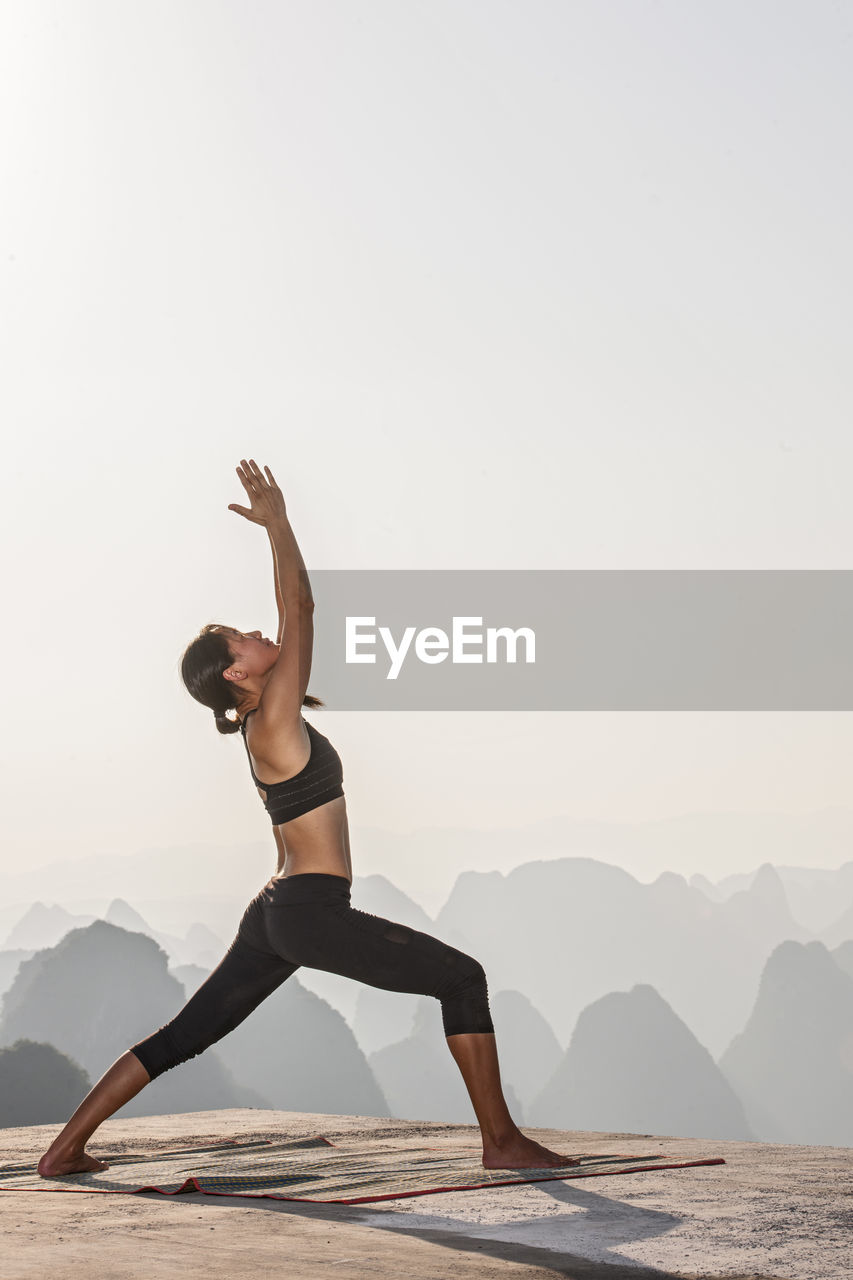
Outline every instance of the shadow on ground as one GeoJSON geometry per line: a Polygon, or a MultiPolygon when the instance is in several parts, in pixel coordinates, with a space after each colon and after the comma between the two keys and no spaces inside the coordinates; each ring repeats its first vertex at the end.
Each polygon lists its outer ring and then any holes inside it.
{"type": "MultiPolygon", "coordinates": [[[[567,1277],[571,1280],[791,1280],[787,1277],[753,1272],[743,1274],[666,1270],[645,1266],[618,1254],[623,1244],[663,1236],[683,1221],[673,1214],[627,1205],[618,1199],[590,1191],[576,1185],[540,1183],[537,1189],[555,1200],[583,1211],[517,1221],[509,1220],[472,1230],[472,1222],[446,1215],[408,1214],[404,1219],[375,1205],[349,1206],[312,1204],[244,1197],[212,1196],[201,1193],[180,1193],[180,1198],[213,1210],[227,1208],[238,1201],[241,1207],[251,1206],[253,1211],[277,1213],[317,1221],[357,1225],[400,1235],[408,1235],[435,1246],[532,1269],[531,1280],[536,1272],[567,1277]],[[605,1243],[612,1259],[592,1261],[563,1247],[561,1242],[586,1231],[594,1232],[598,1244],[605,1243]],[[509,1234],[522,1236],[526,1233],[552,1236],[553,1244],[544,1245],[496,1237],[509,1234]]],[[[135,1193],[143,1199],[161,1198],[157,1192],[135,1193]]],[[[395,1200],[384,1202],[393,1210],[395,1200]]]]}

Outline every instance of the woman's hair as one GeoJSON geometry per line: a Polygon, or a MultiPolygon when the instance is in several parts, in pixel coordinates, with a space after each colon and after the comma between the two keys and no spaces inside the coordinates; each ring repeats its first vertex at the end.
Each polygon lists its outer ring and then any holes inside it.
{"type": "MultiPolygon", "coordinates": [[[[233,683],[225,679],[222,672],[234,662],[226,637],[221,630],[222,624],[208,623],[201,630],[198,635],[187,647],[181,659],[181,674],[183,682],[191,696],[203,705],[213,710],[218,731],[224,735],[239,731],[241,721],[236,717],[232,718],[226,713],[237,708],[239,700],[237,688],[233,683]]],[[[326,705],[319,699],[307,694],[302,701],[302,706],[319,707],[326,705]]]]}

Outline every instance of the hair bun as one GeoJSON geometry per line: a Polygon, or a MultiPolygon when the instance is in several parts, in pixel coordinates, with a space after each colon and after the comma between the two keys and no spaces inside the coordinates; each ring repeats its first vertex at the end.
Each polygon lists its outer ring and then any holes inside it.
{"type": "Polygon", "coordinates": [[[214,719],[216,728],[219,733],[225,735],[235,733],[239,731],[241,726],[239,717],[233,708],[227,708],[223,711],[214,710],[214,719]],[[235,713],[230,716],[229,711],[235,713]]]}

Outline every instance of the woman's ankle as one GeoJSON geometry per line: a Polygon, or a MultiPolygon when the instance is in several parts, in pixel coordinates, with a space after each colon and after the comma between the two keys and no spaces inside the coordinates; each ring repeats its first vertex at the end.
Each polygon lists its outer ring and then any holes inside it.
{"type": "Polygon", "coordinates": [[[503,1126],[498,1129],[487,1130],[481,1128],[481,1134],[484,1148],[500,1150],[511,1145],[521,1133],[513,1121],[509,1126],[503,1126]]]}
{"type": "Polygon", "coordinates": [[[54,1157],[69,1158],[78,1154],[82,1154],[86,1145],[85,1141],[82,1142],[72,1137],[64,1137],[60,1133],[44,1154],[54,1157]]]}

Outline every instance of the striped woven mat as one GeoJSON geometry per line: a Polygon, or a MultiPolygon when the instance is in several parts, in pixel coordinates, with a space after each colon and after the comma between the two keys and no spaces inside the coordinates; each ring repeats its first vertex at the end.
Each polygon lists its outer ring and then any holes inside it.
{"type": "Polygon", "coordinates": [[[377,1142],[333,1143],[321,1135],[306,1139],[285,1141],[227,1142],[148,1154],[130,1153],[103,1158],[110,1164],[107,1170],[67,1175],[57,1179],[40,1178],[33,1163],[0,1165],[0,1191],[52,1191],[131,1194],[152,1191],[167,1195],[194,1192],[209,1194],[348,1204],[486,1187],[719,1164],[726,1163],[721,1157],[671,1163],[662,1155],[579,1154],[581,1164],[560,1169],[486,1170],[475,1152],[449,1153],[448,1149],[377,1142]]]}

